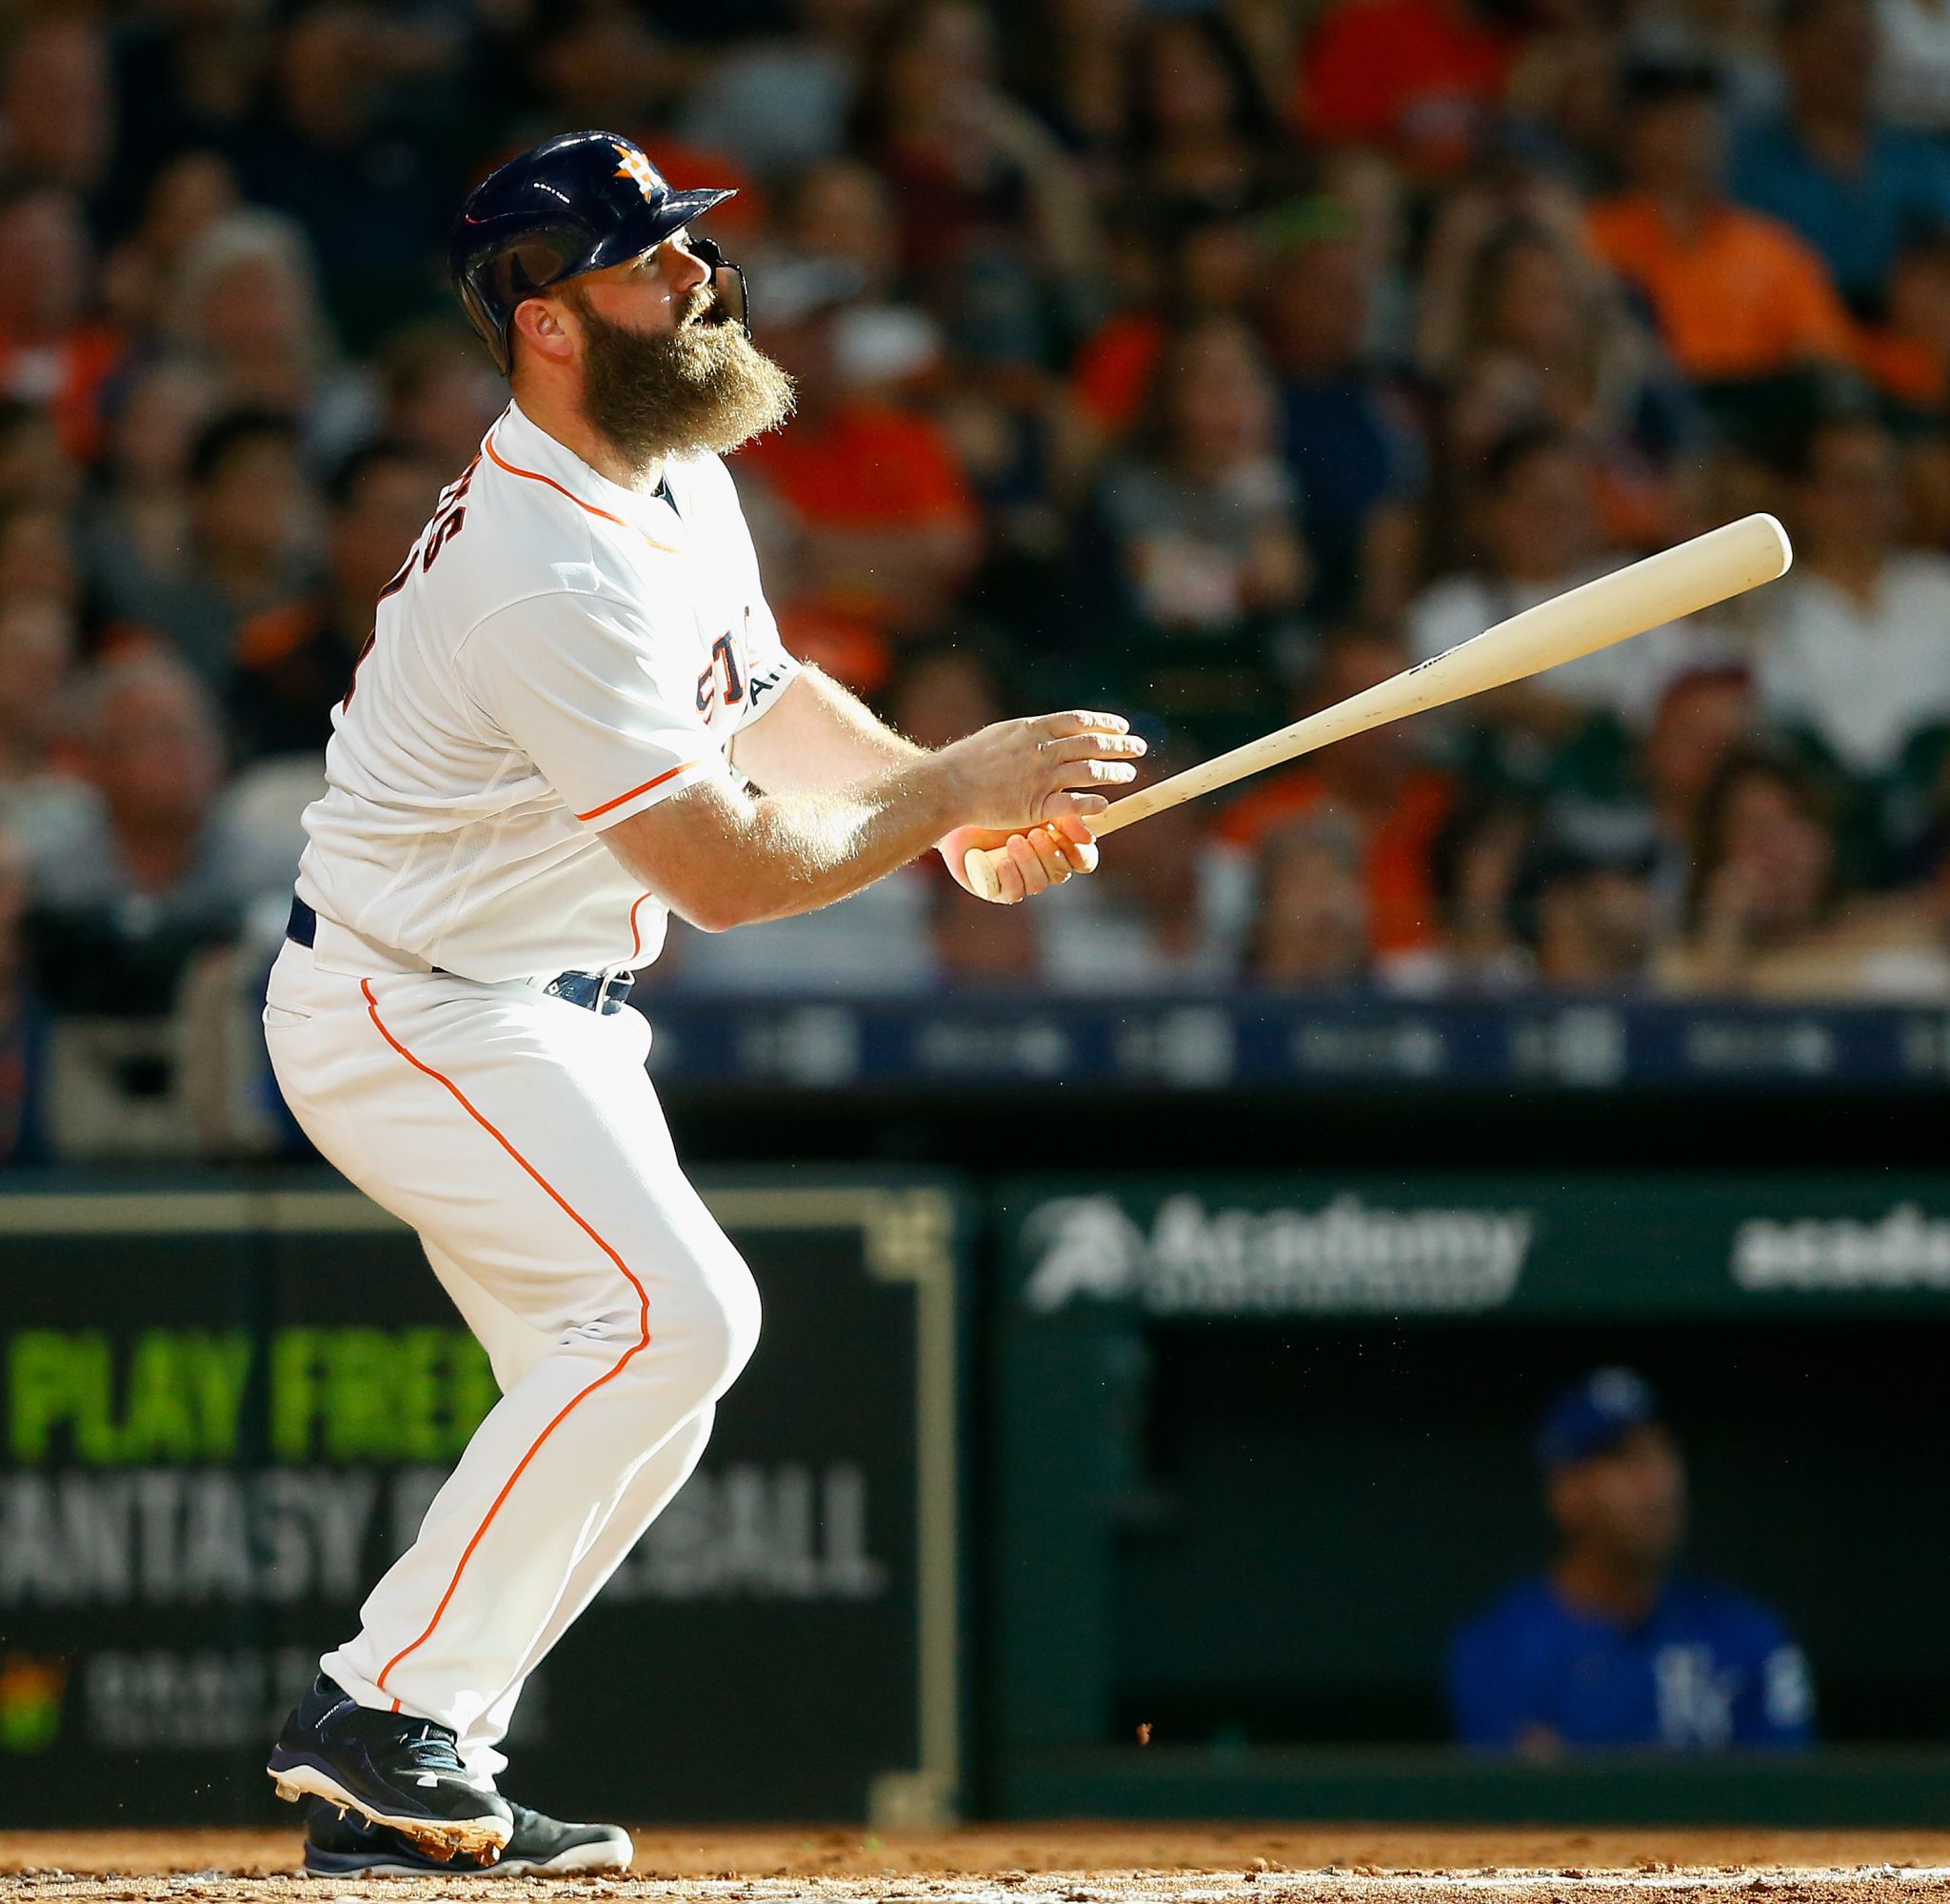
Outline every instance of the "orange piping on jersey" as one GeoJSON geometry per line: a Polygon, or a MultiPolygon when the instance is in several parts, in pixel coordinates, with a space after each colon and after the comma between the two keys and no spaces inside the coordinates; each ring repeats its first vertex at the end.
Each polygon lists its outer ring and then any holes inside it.
{"type": "Polygon", "coordinates": [[[417,1070],[437,1081],[602,1252],[629,1284],[639,1299],[640,1336],[608,1370],[570,1398],[538,1435],[495,1498],[467,1545],[447,1589],[425,1630],[388,1662],[374,1684],[384,1693],[389,1673],[432,1635],[451,1601],[466,1568],[512,1489],[553,1431],[590,1395],[621,1374],[631,1359],[650,1343],[647,1291],[619,1255],[463,1093],[452,1081],[413,1055],[388,1028],[380,1017],[370,980],[360,981],[372,1023],[388,1045],[417,1070]]]}
{"type": "Polygon", "coordinates": [[[662,552],[676,554],[682,552],[672,546],[660,543],[623,518],[587,503],[549,476],[514,466],[500,456],[490,438],[484,440],[483,447],[492,462],[507,473],[541,483],[556,490],[587,512],[637,533],[651,546],[662,552]]]}
{"type": "Polygon", "coordinates": [[[630,957],[632,966],[641,956],[642,942],[638,920],[638,914],[642,905],[653,896],[647,890],[633,902],[629,915],[629,923],[632,936],[632,945],[630,957]]]}
{"type": "Polygon", "coordinates": [[[681,764],[625,792],[588,811],[575,816],[579,821],[587,822],[602,816],[639,795],[653,789],[678,775],[699,764],[697,760],[681,764]]]}

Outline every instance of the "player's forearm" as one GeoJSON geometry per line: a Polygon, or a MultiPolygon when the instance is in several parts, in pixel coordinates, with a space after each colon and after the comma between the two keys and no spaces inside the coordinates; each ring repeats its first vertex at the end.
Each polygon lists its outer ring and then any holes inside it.
{"type": "Polygon", "coordinates": [[[791,682],[773,709],[735,736],[731,750],[732,764],[766,794],[779,795],[829,790],[850,786],[915,761],[925,752],[884,724],[851,693],[816,668],[807,667],[791,682]]]}
{"type": "Polygon", "coordinates": [[[925,756],[845,787],[739,798],[715,812],[712,829],[701,829],[688,853],[678,858],[666,848],[657,865],[636,868],[671,908],[702,929],[714,932],[817,909],[857,892],[915,858],[954,826],[965,803],[951,765],[938,756],[925,756]]]}
{"type": "Polygon", "coordinates": [[[1085,820],[1107,804],[1099,788],[1129,782],[1144,746],[1120,716],[1075,710],[998,723],[945,747],[840,788],[753,797],[729,779],[709,778],[612,825],[604,842],[634,877],[686,921],[712,931],[811,910],[847,896],[902,865],[959,827],[1014,830],[1057,821],[1085,820]]]}

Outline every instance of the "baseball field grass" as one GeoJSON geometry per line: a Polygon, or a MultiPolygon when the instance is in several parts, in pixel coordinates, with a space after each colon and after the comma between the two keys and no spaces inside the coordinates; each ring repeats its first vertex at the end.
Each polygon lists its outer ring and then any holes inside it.
{"type": "Polygon", "coordinates": [[[492,1898],[700,1900],[700,1904],[1134,1904],[1154,1899],[1248,1904],[1662,1904],[1669,1899],[1738,1898],[1738,1904],[1898,1904],[1950,1898],[1950,1832],[1541,1831],[1267,1825],[1224,1827],[1067,1824],[982,1827],[923,1835],[864,1834],[857,1828],[653,1830],[638,1833],[636,1866],[627,1875],[546,1879],[443,1877],[307,1881],[295,1876],[299,1842],[292,1833],[0,1833],[0,1904],[129,1904],[153,1897],[191,1904],[355,1904],[355,1900],[435,1900],[486,1891],[492,1898]]]}

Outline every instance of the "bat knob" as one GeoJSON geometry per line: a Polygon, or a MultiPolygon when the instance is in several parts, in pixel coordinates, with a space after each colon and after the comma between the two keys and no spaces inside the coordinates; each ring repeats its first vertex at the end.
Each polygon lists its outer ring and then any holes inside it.
{"type": "Polygon", "coordinates": [[[1001,899],[1001,883],[993,857],[988,849],[969,848],[965,857],[963,869],[968,884],[983,899],[995,902],[1001,899]]]}

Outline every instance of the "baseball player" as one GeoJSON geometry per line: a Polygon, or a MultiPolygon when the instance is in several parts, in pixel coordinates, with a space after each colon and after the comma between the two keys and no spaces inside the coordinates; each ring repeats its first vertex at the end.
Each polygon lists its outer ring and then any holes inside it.
{"type": "Polygon", "coordinates": [[[457,294],[511,386],[511,400],[386,589],[327,749],[328,792],[311,807],[288,940],[271,973],[264,1017],[274,1074],[308,1137],[349,1180],[418,1231],[434,1273],[488,1352],[503,1396],[308,1695],[288,1719],[269,1763],[281,1796],[313,1798],[306,1864],[314,1872],[427,1871],[448,1859],[547,1870],[627,1866],[626,1834],[547,1820],[497,1794],[498,1750],[524,1682],[690,1474],[760,1328],[753,1279],[682,1174],[645,1066],[650,1028],[625,1002],[633,972],[656,957],[670,910],[713,932],[841,900],[938,845],[956,879],[971,844],[1005,847],[1005,899],[1023,900],[1095,864],[1084,822],[1144,749],[1119,717],[1080,711],[1000,724],[932,754],[912,746],[782,646],[722,453],[786,419],[790,380],[748,340],[743,275],[687,226],[729,193],[673,189],[628,139],[588,131],[551,140],[492,173],[462,208],[450,248],[457,294]]]}
{"type": "Polygon", "coordinates": [[[1812,1692],[1806,1659],[1773,1611],[1754,1599],[1675,1571],[1686,1519],[1686,1477],[1681,1452],[1648,1384],[1632,1370],[1601,1367],[1557,1398],[1539,1430],[1536,1451],[1562,1546],[1552,1568],[1519,1584],[1463,1628],[1451,1650],[1450,1696],[1459,1738],[1472,1748],[1542,1758],[1586,1749],[1714,1750],[1805,1747],[1812,1739],[1812,1692]]]}

